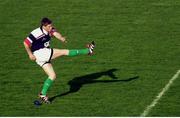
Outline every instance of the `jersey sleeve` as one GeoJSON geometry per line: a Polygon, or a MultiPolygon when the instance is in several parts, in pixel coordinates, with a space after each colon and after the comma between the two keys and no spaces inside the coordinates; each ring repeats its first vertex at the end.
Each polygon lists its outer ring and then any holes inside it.
{"type": "Polygon", "coordinates": [[[31,42],[26,38],[24,41],[24,43],[25,43],[30,47],[31,46],[31,42]]]}
{"type": "Polygon", "coordinates": [[[37,39],[31,34],[23,41],[29,46],[31,46],[31,44],[37,39]]]}

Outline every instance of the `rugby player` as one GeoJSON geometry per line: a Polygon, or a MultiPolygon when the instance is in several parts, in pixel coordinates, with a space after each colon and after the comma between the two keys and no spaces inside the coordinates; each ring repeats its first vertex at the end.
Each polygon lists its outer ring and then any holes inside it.
{"type": "Polygon", "coordinates": [[[32,31],[29,35],[24,41],[24,45],[30,59],[30,60],[35,61],[36,61],[37,64],[42,67],[42,68],[48,76],[44,83],[41,91],[38,96],[43,102],[48,103],[49,103],[47,92],[50,87],[55,79],[56,79],[56,74],[51,63],[51,60],[63,56],[70,56],[83,55],[88,54],[86,55],[91,55],[93,54],[93,50],[95,46],[95,45],[94,41],[89,44],[87,48],[78,50],[60,49],[50,48],[50,41],[52,36],[65,43],[66,41],[65,37],[64,37],[53,27],[52,22],[49,18],[42,18],[41,22],[41,26],[32,31]]]}

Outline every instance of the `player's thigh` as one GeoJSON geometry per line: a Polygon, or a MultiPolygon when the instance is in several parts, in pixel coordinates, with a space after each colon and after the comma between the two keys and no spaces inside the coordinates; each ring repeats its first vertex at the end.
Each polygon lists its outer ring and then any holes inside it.
{"type": "Polygon", "coordinates": [[[50,78],[54,80],[55,78],[56,80],[56,74],[51,63],[46,63],[48,64],[43,65],[43,67],[42,67],[45,72],[50,78]]]}
{"type": "Polygon", "coordinates": [[[51,59],[54,59],[61,56],[68,55],[69,54],[69,50],[67,49],[53,49],[53,55],[51,59]]]}

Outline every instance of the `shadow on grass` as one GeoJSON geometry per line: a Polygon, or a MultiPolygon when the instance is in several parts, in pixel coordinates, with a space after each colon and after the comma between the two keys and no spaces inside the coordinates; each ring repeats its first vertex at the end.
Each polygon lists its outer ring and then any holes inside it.
{"type": "Polygon", "coordinates": [[[81,88],[82,86],[86,84],[101,83],[106,83],[121,82],[128,82],[139,78],[139,76],[134,76],[136,77],[129,78],[125,80],[118,80],[118,79],[114,74],[113,72],[117,71],[119,69],[110,69],[110,70],[94,73],[78,77],[76,77],[68,82],[68,84],[70,87],[69,91],[62,93],[58,95],[54,96],[48,99],[52,102],[55,98],[67,95],[71,93],[78,92],[81,88]],[[111,78],[113,79],[111,80],[95,80],[101,77],[102,76],[107,76],[111,78]]]}

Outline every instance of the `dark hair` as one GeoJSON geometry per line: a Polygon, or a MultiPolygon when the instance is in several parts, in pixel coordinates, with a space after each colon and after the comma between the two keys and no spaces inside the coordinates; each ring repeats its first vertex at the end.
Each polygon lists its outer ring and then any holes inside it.
{"type": "Polygon", "coordinates": [[[47,26],[47,25],[52,23],[52,22],[49,18],[45,17],[43,18],[42,18],[41,22],[41,26],[47,26]]]}

